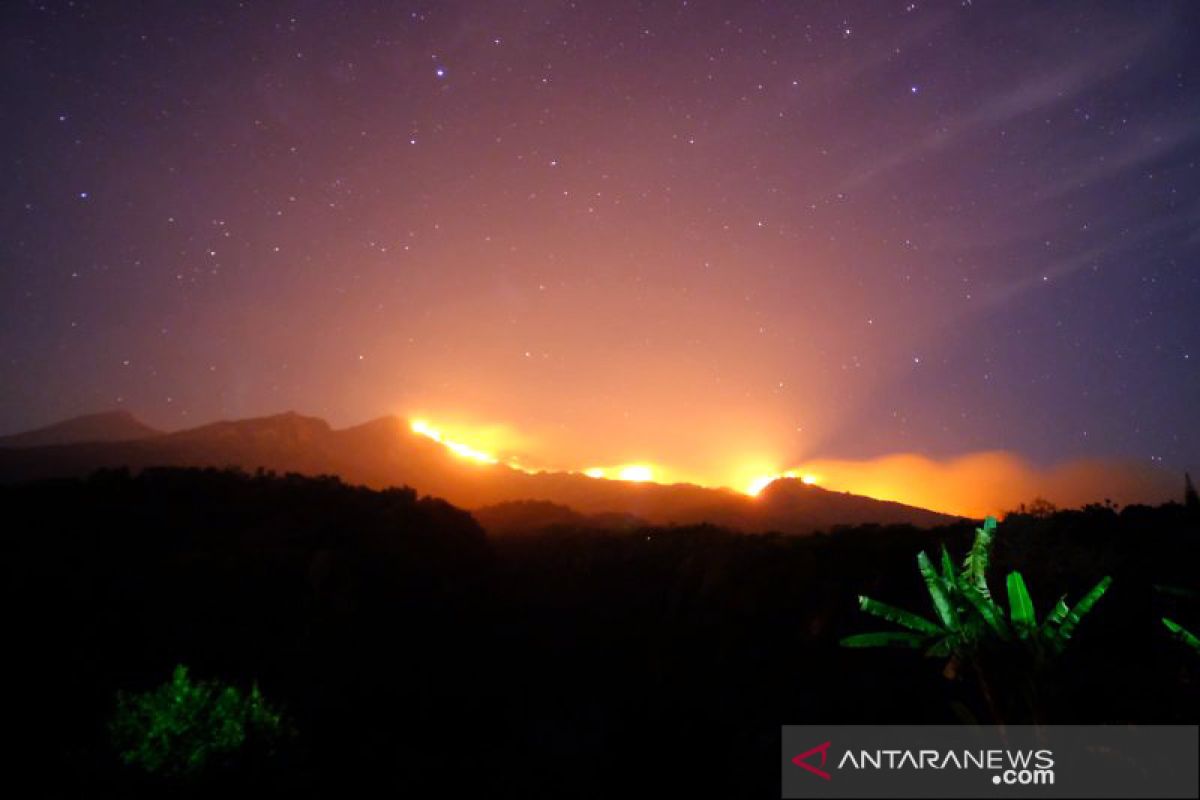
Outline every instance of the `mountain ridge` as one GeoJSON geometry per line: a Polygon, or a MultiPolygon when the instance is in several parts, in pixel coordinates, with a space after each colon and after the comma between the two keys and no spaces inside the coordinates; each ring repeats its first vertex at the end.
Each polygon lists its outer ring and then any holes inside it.
{"type": "Polygon", "coordinates": [[[93,442],[107,442],[130,441],[160,435],[164,432],[148,426],[123,408],[77,416],[41,427],[0,437],[0,448],[10,448],[65,445],[93,442]]]}
{"type": "MultiPolygon", "coordinates": [[[[926,527],[953,522],[959,517],[897,503],[831,491],[786,478],[774,482],[755,498],[724,488],[597,479],[569,472],[526,473],[502,464],[480,464],[458,458],[437,442],[413,432],[399,416],[384,416],[347,428],[335,429],[325,420],[291,411],[262,417],[219,421],[188,429],[123,441],[93,441],[0,449],[0,482],[81,476],[101,468],[126,467],[134,471],[157,466],[209,467],[336,475],[346,482],[379,489],[405,485],[468,509],[484,509],[508,503],[543,501],[546,505],[521,508],[521,518],[535,525],[541,513],[548,525],[573,520],[559,509],[564,507],[594,525],[596,520],[643,520],[652,524],[717,524],[744,531],[807,533],[840,525],[903,523],[926,527]]],[[[492,511],[494,519],[511,517],[492,511]]]]}

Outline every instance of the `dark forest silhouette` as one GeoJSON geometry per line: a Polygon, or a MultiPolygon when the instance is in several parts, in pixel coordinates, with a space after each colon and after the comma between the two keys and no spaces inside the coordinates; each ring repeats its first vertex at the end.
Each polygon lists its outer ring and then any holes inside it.
{"type": "MultiPolygon", "coordinates": [[[[162,794],[165,780],[120,764],[108,735],[117,692],[152,691],[183,663],[197,679],[254,685],[283,710],[297,735],[269,759],[232,765],[192,779],[192,789],[259,782],[277,791],[335,793],[358,781],[418,796],[486,788],[491,795],[601,797],[637,789],[728,796],[778,796],[778,725],[799,722],[959,722],[955,703],[985,716],[969,684],[947,680],[917,652],[846,650],[838,639],[873,628],[855,601],[861,593],[913,608],[928,600],[912,560],[921,549],[964,552],[972,540],[973,522],[923,530],[908,526],[849,526],[806,537],[738,534],[710,526],[597,528],[573,520],[527,535],[489,537],[468,513],[405,488],[373,492],[334,479],[193,469],[153,469],[2,487],[10,708],[25,749],[15,761],[34,772],[47,792],[87,789],[162,794]]],[[[997,576],[1018,568],[1031,584],[1079,596],[1104,575],[1113,575],[1112,589],[1081,627],[1044,688],[1046,722],[1197,722],[1197,659],[1157,622],[1164,615],[1197,628],[1197,511],[1174,504],[1009,515],[999,526],[991,562],[997,576]]]]}

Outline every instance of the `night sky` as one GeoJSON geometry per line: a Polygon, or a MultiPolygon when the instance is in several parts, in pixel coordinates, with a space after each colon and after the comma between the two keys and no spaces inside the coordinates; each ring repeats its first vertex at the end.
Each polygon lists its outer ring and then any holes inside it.
{"type": "Polygon", "coordinates": [[[1200,4],[1188,2],[619,2],[13,2],[0,10],[4,178],[0,191],[0,430],[8,432],[115,407],[166,429],[295,409],[345,426],[390,413],[422,417],[549,468],[648,461],[674,476],[732,485],[755,473],[832,460],[858,463],[901,452],[941,461],[1000,450],[1039,468],[1082,459],[1114,459],[1172,475],[1200,466],[1200,4]]]}

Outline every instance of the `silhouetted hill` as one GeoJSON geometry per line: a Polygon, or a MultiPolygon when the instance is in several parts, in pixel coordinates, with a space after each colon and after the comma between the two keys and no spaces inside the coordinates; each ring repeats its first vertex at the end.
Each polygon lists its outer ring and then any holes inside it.
{"type": "Polygon", "coordinates": [[[764,488],[752,504],[756,528],[767,530],[785,530],[790,520],[802,518],[814,521],[823,529],[839,525],[854,525],[871,523],[888,524],[909,524],[919,527],[930,527],[948,523],[958,518],[891,501],[882,501],[845,492],[834,492],[794,479],[787,478],[776,480],[764,488]]]}
{"type": "Polygon", "coordinates": [[[806,486],[797,481],[777,481],[756,499],[727,489],[715,489],[686,484],[667,485],[596,479],[573,473],[525,473],[503,465],[480,464],[459,459],[436,442],[416,434],[398,417],[386,417],[338,431],[322,420],[291,412],[267,417],[214,423],[183,431],[122,442],[90,442],[52,447],[25,447],[0,450],[0,481],[11,482],[45,478],[82,476],[101,468],[127,467],[133,470],[162,466],[260,469],[309,475],[334,474],[348,482],[378,488],[406,485],[469,509],[524,500],[548,501],[586,516],[612,515],[605,524],[623,527],[622,518],[629,517],[655,524],[716,524],[745,531],[809,532],[839,525],[876,524],[909,524],[925,527],[951,522],[956,518],[919,508],[806,486]]]}
{"type": "Polygon", "coordinates": [[[90,442],[116,442],[136,440],[151,437],[161,433],[138,420],[126,410],[115,410],[76,417],[41,428],[0,438],[0,447],[9,448],[49,446],[90,442]]]}
{"type": "Polygon", "coordinates": [[[472,511],[472,515],[488,533],[495,535],[531,534],[554,528],[569,527],[582,530],[606,530],[610,531],[631,530],[647,526],[647,522],[629,514],[610,513],[582,514],[567,506],[541,500],[521,500],[481,507],[472,511]]]}

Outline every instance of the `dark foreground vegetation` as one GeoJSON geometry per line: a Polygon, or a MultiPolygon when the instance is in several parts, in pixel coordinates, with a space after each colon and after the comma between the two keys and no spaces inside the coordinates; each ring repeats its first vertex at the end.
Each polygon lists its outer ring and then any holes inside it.
{"type": "MultiPolygon", "coordinates": [[[[989,708],[968,676],[943,675],[942,662],[912,650],[842,648],[838,640],[880,627],[859,610],[859,594],[915,610],[930,603],[914,557],[945,544],[957,562],[973,543],[973,523],[927,531],[904,527],[861,527],[805,537],[747,536],[706,527],[640,529],[615,533],[563,527],[533,535],[489,539],[467,513],[407,490],[374,492],[323,479],[193,470],[150,470],[139,476],[107,471],[91,478],[2,488],[7,719],[22,744],[10,762],[46,793],[208,794],[228,785],[269,787],[273,792],[335,795],[370,786],[389,795],[438,796],[485,790],[490,796],[610,797],[646,794],[777,797],[780,724],[989,721],[989,708]],[[119,708],[153,710],[172,699],[171,683],[233,700],[213,718],[250,720],[272,735],[244,748],[239,730],[220,729],[232,745],[211,748],[196,767],[154,747],[137,756],[138,719],[117,716],[119,708]]],[[[1078,599],[1107,574],[1112,586],[1080,625],[1052,669],[1039,674],[1037,720],[1047,723],[1200,723],[1200,657],[1161,624],[1164,615],[1193,631],[1200,627],[1199,516],[1193,507],[1169,505],[1009,515],[996,531],[989,570],[996,585],[1019,569],[1043,619],[1062,593],[1078,599]]]]}

